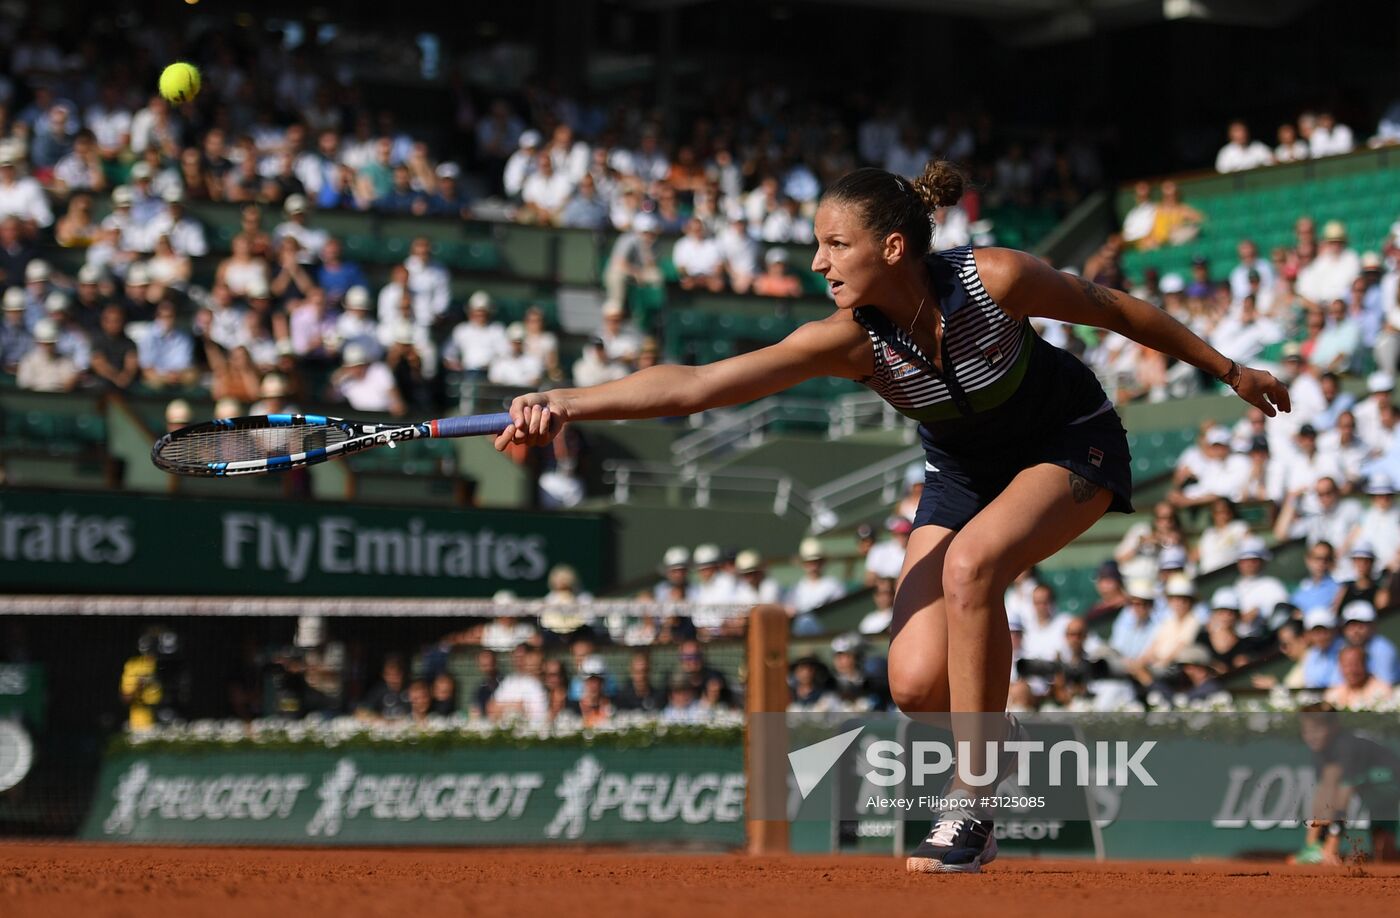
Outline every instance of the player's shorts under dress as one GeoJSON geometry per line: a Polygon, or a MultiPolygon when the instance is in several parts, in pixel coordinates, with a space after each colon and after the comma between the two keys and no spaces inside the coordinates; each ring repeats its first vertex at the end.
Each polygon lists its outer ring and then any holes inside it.
{"type": "Polygon", "coordinates": [[[1062,467],[1113,493],[1109,511],[1132,513],[1130,455],[1123,426],[1093,372],[1073,355],[1042,340],[1027,320],[1010,316],[988,295],[979,278],[972,247],[964,246],[928,255],[926,262],[943,322],[941,374],[907,333],[870,305],[854,309],[854,317],[866,329],[874,348],[874,374],[860,381],[905,415],[917,421],[926,456],[926,483],[914,522],[916,527],[931,524],[957,531],[1000,494],[1020,471],[1044,462],[1062,467]]]}

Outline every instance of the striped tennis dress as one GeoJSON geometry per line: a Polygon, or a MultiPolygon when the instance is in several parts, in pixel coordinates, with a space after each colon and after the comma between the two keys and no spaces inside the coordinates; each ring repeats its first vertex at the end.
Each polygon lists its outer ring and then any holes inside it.
{"type": "Polygon", "coordinates": [[[874,373],[860,381],[903,414],[917,421],[926,455],[926,483],[914,525],[934,524],[958,530],[999,494],[1022,469],[1047,462],[1065,468],[1113,492],[1112,511],[1132,512],[1130,458],[1122,424],[1092,371],[1071,354],[1042,340],[1027,320],[1010,317],[986,292],[978,274],[972,247],[964,246],[928,255],[926,263],[943,322],[941,373],[906,332],[871,305],[854,309],[854,317],[867,331],[874,349],[874,373]]]}

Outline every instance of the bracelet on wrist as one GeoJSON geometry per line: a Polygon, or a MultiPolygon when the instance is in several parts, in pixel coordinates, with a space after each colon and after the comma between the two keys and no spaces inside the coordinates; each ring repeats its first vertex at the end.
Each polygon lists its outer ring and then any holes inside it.
{"type": "Polygon", "coordinates": [[[1226,373],[1219,378],[1218,380],[1233,390],[1237,388],[1241,381],[1242,377],[1242,367],[1237,361],[1231,360],[1230,366],[1226,373]]]}

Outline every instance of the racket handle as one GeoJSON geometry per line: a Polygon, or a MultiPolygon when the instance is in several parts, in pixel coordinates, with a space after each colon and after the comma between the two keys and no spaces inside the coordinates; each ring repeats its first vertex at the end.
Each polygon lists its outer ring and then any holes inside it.
{"type": "Polygon", "coordinates": [[[509,413],[503,412],[486,415],[458,416],[443,418],[429,422],[433,437],[448,438],[499,434],[513,423],[509,413]]]}

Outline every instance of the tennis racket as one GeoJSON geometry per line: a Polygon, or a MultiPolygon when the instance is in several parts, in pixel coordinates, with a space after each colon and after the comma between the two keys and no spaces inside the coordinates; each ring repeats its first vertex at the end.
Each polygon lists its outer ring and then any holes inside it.
{"type": "Polygon", "coordinates": [[[159,469],[182,476],[215,477],[268,473],[315,464],[382,446],[395,447],[398,443],[423,438],[449,438],[500,434],[513,423],[508,412],[483,415],[450,417],[413,424],[371,424],[318,415],[279,414],[219,420],[188,426],[162,436],[153,446],[152,461],[159,469]]]}

